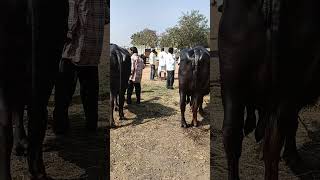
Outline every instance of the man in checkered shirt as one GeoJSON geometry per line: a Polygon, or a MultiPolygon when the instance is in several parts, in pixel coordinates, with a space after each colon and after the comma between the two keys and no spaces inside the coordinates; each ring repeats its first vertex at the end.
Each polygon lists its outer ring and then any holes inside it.
{"type": "Polygon", "coordinates": [[[98,102],[99,88],[98,67],[102,49],[104,29],[104,24],[107,22],[105,13],[107,9],[105,0],[69,0],[69,22],[68,20],[69,30],[67,36],[68,40],[63,50],[59,73],[56,84],[55,93],[55,107],[53,116],[54,120],[54,125],[53,129],[56,134],[65,134],[69,128],[68,109],[74,93],[78,78],[80,82],[80,92],[86,119],[86,127],[88,131],[94,132],[97,128],[98,114],[98,102]]]}

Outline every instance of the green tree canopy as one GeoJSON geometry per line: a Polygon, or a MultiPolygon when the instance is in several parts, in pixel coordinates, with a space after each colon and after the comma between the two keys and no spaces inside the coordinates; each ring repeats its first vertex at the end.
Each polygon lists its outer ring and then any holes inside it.
{"type": "Polygon", "coordinates": [[[180,48],[193,47],[197,45],[201,45],[205,47],[208,47],[209,32],[210,32],[207,18],[203,15],[198,12],[200,11],[192,10],[191,12],[183,13],[183,15],[179,18],[178,25],[174,26],[176,27],[168,28],[165,33],[162,34],[160,41],[160,46],[167,47],[175,47],[180,48]]]}
{"type": "Polygon", "coordinates": [[[148,46],[152,47],[156,47],[158,42],[158,37],[155,31],[147,28],[143,30],[135,33],[131,36],[131,44],[135,46],[145,45],[148,46]]]}

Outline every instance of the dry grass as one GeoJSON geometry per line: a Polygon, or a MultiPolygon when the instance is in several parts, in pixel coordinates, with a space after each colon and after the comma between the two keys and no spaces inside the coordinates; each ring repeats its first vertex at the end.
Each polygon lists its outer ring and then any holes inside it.
{"type": "MultiPolygon", "coordinates": [[[[133,104],[125,107],[125,115],[127,120],[119,121],[116,116],[116,121],[120,127],[111,130],[111,179],[205,179],[209,179],[209,121],[208,116],[204,117],[198,116],[201,123],[200,127],[185,129],[180,128],[180,117],[178,87],[178,79],[174,82],[175,90],[169,90],[165,88],[165,81],[149,81],[149,67],[148,65],[144,71],[142,83],[142,103],[138,105],[133,104]]],[[[204,103],[205,112],[209,113],[208,107],[209,97],[206,97],[204,103]]],[[[188,122],[190,123],[191,119],[191,114],[188,110],[186,116],[188,122]]],[[[135,95],[133,95],[133,102],[135,102],[135,95]]]]}

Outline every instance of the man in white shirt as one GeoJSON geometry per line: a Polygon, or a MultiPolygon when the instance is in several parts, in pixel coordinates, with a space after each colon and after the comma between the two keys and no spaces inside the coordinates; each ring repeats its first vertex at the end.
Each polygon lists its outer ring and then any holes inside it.
{"type": "Polygon", "coordinates": [[[174,78],[175,64],[175,57],[173,53],[173,48],[171,48],[173,47],[169,48],[168,52],[169,52],[166,57],[165,60],[166,64],[167,76],[168,74],[167,81],[167,89],[173,89],[174,78]]]}
{"type": "Polygon", "coordinates": [[[160,80],[161,78],[161,73],[163,70],[164,74],[164,79],[166,76],[166,59],[165,61],[167,54],[164,50],[164,48],[161,48],[161,52],[159,54],[159,62],[158,73],[160,80]]]}
{"type": "Polygon", "coordinates": [[[150,80],[154,80],[155,75],[155,71],[156,57],[156,51],[153,49],[152,49],[150,54],[149,57],[149,61],[151,69],[150,74],[150,80]]]}

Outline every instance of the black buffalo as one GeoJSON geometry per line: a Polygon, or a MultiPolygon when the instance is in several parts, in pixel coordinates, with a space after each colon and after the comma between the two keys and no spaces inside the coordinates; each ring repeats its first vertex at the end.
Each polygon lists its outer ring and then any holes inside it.
{"type": "Polygon", "coordinates": [[[198,125],[197,118],[197,113],[199,108],[199,113],[203,114],[202,104],[203,102],[203,97],[210,92],[209,84],[210,76],[209,78],[210,72],[210,55],[208,51],[202,47],[198,46],[191,49],[183,49],[180,53],[180,61],[178,74],[179,82],[180,105],[181,115],[181,127],[186,127],[188,126],[185,120],[185,108],[187,103],[190,103],[191,109],[192,107],[193,117],[192,123],[195,127],[198,125]]]}
{"type": "Polygon", "coordinates": [[[28,152],[28,162],[31,179],[45,179],[46,175],[42,157],[42,145],[45,133],[47,122],[47,105],[54,84],[55,76],[58,71],[58,67],[67,31],[68,0],[61,0],[50,3],[40,1],[26,0],[19,1],[15,0],[5,0],[2,4],[0,14],[1,23],[0,28],[0,34],[1,38],[0,47],[0,74],[0,105],[0,179],[11,179],[10,170],[10,157],[13,143],[12,120],[16,120],[15,140],[17,152],[28,152]],[[23,125],[23,113],[25,104],[28,106],[28,138],[26,135],[23,125]]]}
{"type": "Polygon", "coordinates": [[[278,179],[278,165],[280,157],[280,152],[283,146],[285,147],[283,156],[288,160],[299,160],[296,147],[295,137],[298,124],[298,113],[306,105],[315,103],[320,94],[320,13],[318,9],[320,2],[316,0],[302,1],[271,0],[252,1],[224,0],[223,13],[220,24],[219,35],[219,47],[221,82],[221,90],[223,101],[224,111],[223,134],[225,151],[227,156],[230,180],[239,179],[239,160],[241,153],[243,136],[255,129],[256,141],[264,140],[265,179],[273,180],[278,179]],[[259,111],[259,119],[256,127],[254,110],[259,111]],[[247,118],[244,122],[244,108],[247,108],[247,118]]]}
{"type": "Polygon", "coordinates": [[[129,52],[125,49],[120,47],[115,44],[111,44],[110,47],[110,88],[111,92],[110,95],[111,117],[111,127],[114,127],[115,125],[113,114],[113,112],[115,109],[119,111],[119,115],[120,119],[124,119],[123,107],[124,105],[125,97],[125,93],[128,87],[128,83],[131,72],[131,60],[129,52]],[[117,107],[115,108],[114,103],[117,107]]]}

